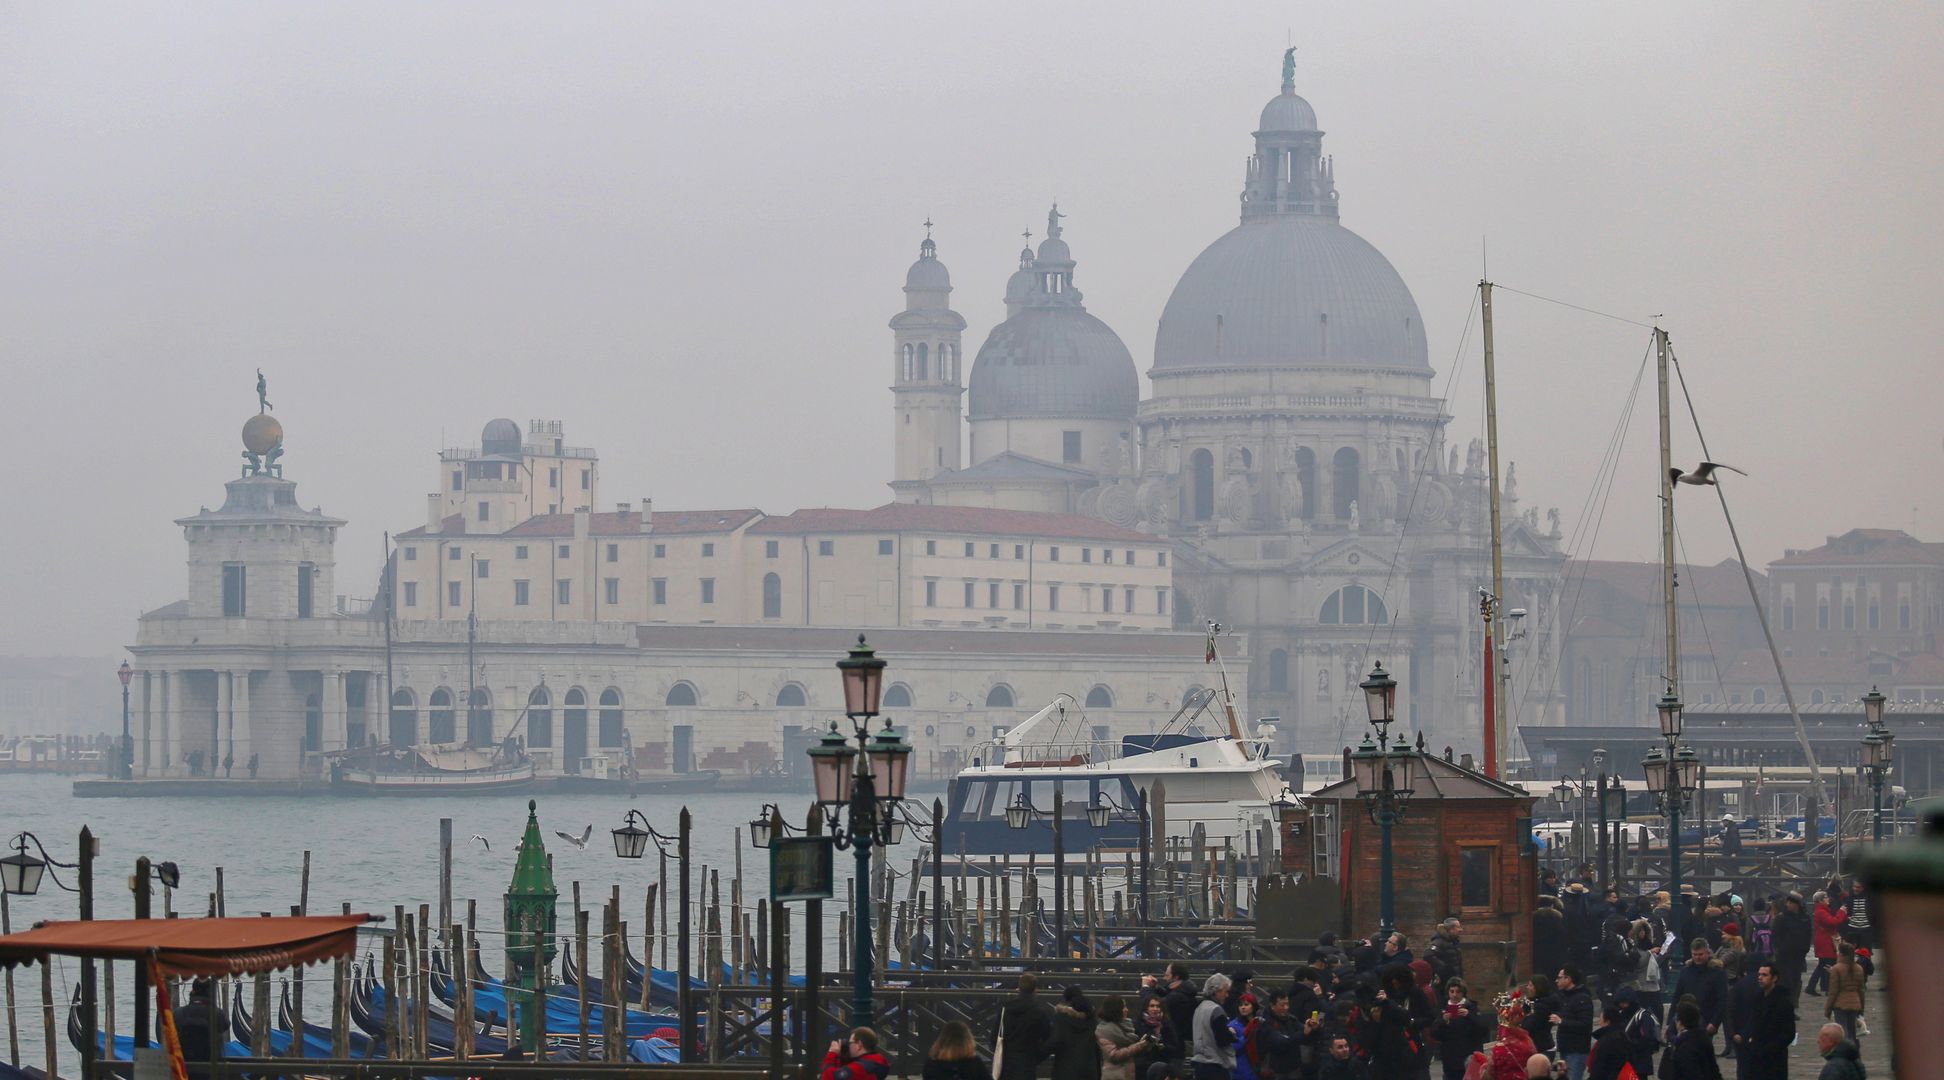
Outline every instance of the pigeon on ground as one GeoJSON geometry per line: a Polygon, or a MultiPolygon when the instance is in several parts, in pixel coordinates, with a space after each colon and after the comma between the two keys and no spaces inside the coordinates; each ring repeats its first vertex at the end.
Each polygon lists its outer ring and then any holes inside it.
{"type": "Polygon", "coordinates": [[[1669,468],[1671,482],[1702,486],[1711,486],[1718,483],[1713,474],[1716,469],[1724,469],[1743,476],[1749,475],[1741,470],[1725,464],[1703,461],[1691,472],[1685,472],[1677,467],[1669,468]]]}
{"type": "Polygon", "coordinates": [[[590,823],[578,837],[560,830],[555,830],[556,836],[572,844],[578,848],[585,848],[592,834],[592,827],[590,823]]]}
{"type": "Polygon", "coordinates": [[[471,839],[482,844],[486,851],[490,853],[491,847],[488,838],[480,834],[472,834],[471,839]]]}

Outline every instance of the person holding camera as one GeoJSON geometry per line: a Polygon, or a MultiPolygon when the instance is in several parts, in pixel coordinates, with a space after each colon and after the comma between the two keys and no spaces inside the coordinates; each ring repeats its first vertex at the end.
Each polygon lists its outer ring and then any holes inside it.
{"type": "Polygon", "coordinates": [[[1099,1008],[1095,1034],[1099,1047],[1101,1065],[1100,1080],[1144,1080],[1135,1070],[1144,1054],[1159,1045],[1158,1040],[1150,1042],[1151,1037],[1138,1032],[1132,1019],[1127,1016],[1125,999],[1119,995],[1107,995],[1099,1008]]]}
{"type": "Polygon", "coordinates": [[[871,1028],[859,1027],[851,1031],[846,1040],[832,1040],[824,1060],[820,1080],[886,1080],[890,1072],[888,1060],[878,1049],[878,1037],[871,1028]]]}

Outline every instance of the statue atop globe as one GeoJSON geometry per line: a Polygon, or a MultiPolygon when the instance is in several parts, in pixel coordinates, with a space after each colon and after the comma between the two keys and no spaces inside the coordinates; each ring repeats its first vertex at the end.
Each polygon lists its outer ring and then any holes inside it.
{"type": "Polygon", "coordinates": [[[259,399],[260,411],[248,419],[242,427],[243,456],[247,463],[243,469],[243,476],[264,475],[281,477],[281,467],[277,460],[282,456],[284,432],[281,423],[270,413],[267,398],[267,382],[260,367],[257,372],[256,388],[259,399]]]}

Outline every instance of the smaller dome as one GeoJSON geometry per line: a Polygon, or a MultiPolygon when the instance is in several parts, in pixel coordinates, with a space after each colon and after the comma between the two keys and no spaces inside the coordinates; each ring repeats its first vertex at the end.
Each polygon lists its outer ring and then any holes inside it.
{"type": "Polygon", "coordinates": [[[1037,257],[1040,262],[1050,263],[1061,262],[1073,262],[1069,247],[1064,240],[1056,236],[1052,236],[1043,240],[1038,249],[1037,257]]]}
{"type": "Polygon", "coordinates": [[[942,262],[933,257],[922,257],[911,265],[908,271],[905,288],[909,290],[940,290],[951,288],[949,272],[942,262]]]}
{"type": "Polygon", "coordinates": [[[504,455],[519,456],[522,451],[522,436],[519,427],[513,420],[506,418],[498,418],[488,422],[482,430],[481,441],[481,452],[486,455],[504,455]]]}
{"type": "Polygon", "coordinates": [[[1310,104],[1292,91],[1286,90],[1268,102],[1261,113],[1258,132],[1314,132],[1319,130],[1316,115],[1310,104]]]}
{"type": "Polygon", "coordinates": [[[260,455],[267,454],[283,442],[284,432],[280,422],[268,413],[258,413],[245,422],[241,432],[243,445],[249,452],[260,455]]]}

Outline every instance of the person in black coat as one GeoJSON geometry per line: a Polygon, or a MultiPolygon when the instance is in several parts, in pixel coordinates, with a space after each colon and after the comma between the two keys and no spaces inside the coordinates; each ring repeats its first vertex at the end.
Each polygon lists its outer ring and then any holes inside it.
{"type": "Polygon", "coordinates": [[[1661,1060],[1657,1074],[1658,1080],[1723,1080],[1711,1041],[1703,1028],[1701,1011],[1690,1001],[1683,1001],[1675,1009],[1676,1032],[1661,1060]]]}
{"type": "Polygon", "coordinates": [[[1586,1080],[1618,1080],[1621,1070],[1629,1061],[1623,1019],[1612,1011],[1603,1015],[1599,1027],[1594,1031],[1591,1043],[1591,1054],[1585,1072],[1586,1080]]]}
{"type": "Polygon", "coordinates": [[[1582,1068],[1591,1048],[1593,1032],[1594,1008],[1589,991],[1582,983],[1580,970],[1570,965],[1561,970],[1558,986],[1558,1009],[1549,1017],[1555,1026],[1557,1048],[1559,1056],[1571,1062],[1577,1059],[1582,1068]]]}
{"type": "Polygon", "coordinates": [[[1812,920],[1805,910],[1801,894],[1792,892],[1785,898],[1781,912],[1776,915],[1771,926],[1772,958],[1776,963],[1778,976],[1793,998],[1801,992],[1804,972],[1814,933],[1812,920]]]}
{"type": "Polygon", "coordinates": [[[1496,1015],[1488,1010],[1482,1012],[1468,994],[1468,989],[1462,979],[1454,978],[1446,983],[1447,1002],[1431,1026],[1431,1037],[1436,1040],[1445,1080],[1462,1080],[1471,1055],[1481,1050],[1495,1032],[1496,1015]]]}
{"type": "Polygon", "coordinates": [[[192,984],[188,1001],[174,1008],[172,1013],[185,1062],[193,1074],[200,1063],[205,1069],[211,1059],[212,1039],[219,1048],[225,1040],[217,1037],[224,1027],[217,1020],[212,1002],[213,988],[208,979],[199,979],[192,984]]]}
{"type": "Polygon", "coordinates": [[[1796,1036],[1795,1000],[1789,989],[1783,984],[1775,963],[1764,964],[1757,970],[1761,993],[1756,1002],[1748,1039],[1744,1049],[1744,1075],[1753,1080],[1787,1076],[1788,1051],[1796,1036]]]}
{"type": "Polygon", "coordinates": [[[1041,1061],[1051,1054],[1053,1031],[1053,1009],[1036,996],[1036,977],[1030,972],[1019,975],[1018,994],[1006,1003],[1002,1012],[1000,1031],[1004,1038],[1004,1051],[998,1080],[1028,1080],[1034,1076],[1041,1061]]]}
{"type": "Polygon", "coordinates": [[[1551,1017],[1559,1012],[1561,1002],[1551,977],[1537,973],[1526,985],[1525,994],[1528,1000],[1528,1008],[1521,1025],[1533,1040],[1535,1050],[1551,1055],[1556,1045],[1551,1017]]]}
{"type": "Polygon", "coordinates": [[[1540,896],[1538,907],[1533,916],[1533,969],[1549,978],[1569,961],[1569,946],[1567,922],[1554,897],[1540,896]]]}
{"type": "Polygon", "coordinates": [[[1568,962],[1583,968],[1588,967],[1592,952],[1599,942],[1604,916],[1596,907],[1598,902],[1582,882],[1573,882],[1560,900],[1568,938],[1568,962]]]}
{"type": "Polygon", "coordinates": [[[1728,986],[1726,972],[1712,958],[1712,950],[1705,938],[1696,937],[1690,944],[1690,959],[1676,973],[1668,999],[1678,1003],[1685,996],[1692,996],[1699,1011],[1701,1033],[1710,1040],[1721,1028],[1726,1018],[1728,1002],[1728,986]]]}
{"type": "Polygon", "coordinates": [[[1148,1041],[1148,1049],[1138,1058],[1134,1076],[1139,1080],[1158,1070],[1164,1076],[1175,1063],[1181,1062],[1186,1056],[1183,1041],[1167,1014],[1163,1001],[1160,997],[1151,997],[1144,1005],[1142,1013],[1135,1021],[1136,1035],[1148,1041]]]}

